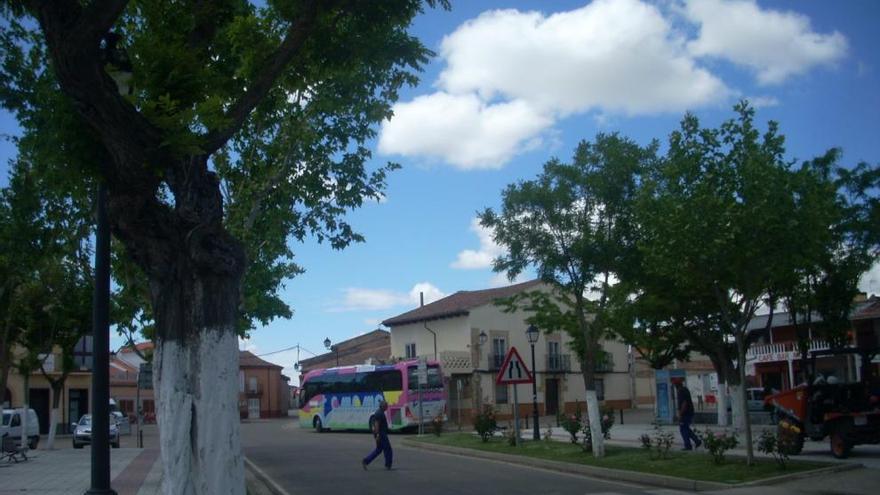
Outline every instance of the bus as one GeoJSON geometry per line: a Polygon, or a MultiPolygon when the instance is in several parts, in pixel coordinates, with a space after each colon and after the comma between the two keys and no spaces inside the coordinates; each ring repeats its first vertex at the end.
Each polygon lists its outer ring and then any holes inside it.
{"type": "MultiPolygon", "coordinates": [[[[409,360],[387,365],[363,365],[312,370],[304,376],[300,391],[299,423],[302,428],[313,428],[318,432],[329,430],[371,430],[370,418],[377,409],[380,399],[388,402],[386,417],[390,431],[398,431],[419,426],[419,402],[417,372],[418,360],[409,360]]],[[[429,424],[436,416],[446,420],[446,389],[439,363],[435,361],[427,361],[427,383],[422,385],[421,424],[429,424]]]]}

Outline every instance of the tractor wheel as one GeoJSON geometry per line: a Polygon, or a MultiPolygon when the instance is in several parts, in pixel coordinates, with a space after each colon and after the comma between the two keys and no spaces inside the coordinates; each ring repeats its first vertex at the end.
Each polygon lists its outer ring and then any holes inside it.
{"type": "Polygon", "coordinates": [[[777,426],[777,438],[781,445],[785,446],[786,454],[791,455],[797,455],[802,452],[804,445],[804,434],[795,432],[789,429],[784,427],[781,424],[777,426]]]}
{"type": "Polygon", "coordinates": [[[846,438],[843,431],[840,428],[836,428],[830,435],[830,443],[831,451],[834,457],[840,459],[848,458],[853,446],[846,438]]]}

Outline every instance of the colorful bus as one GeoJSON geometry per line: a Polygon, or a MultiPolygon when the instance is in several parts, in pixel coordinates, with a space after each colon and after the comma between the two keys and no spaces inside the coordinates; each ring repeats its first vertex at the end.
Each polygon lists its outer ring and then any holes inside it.
{"type": "MultiPolygon", "coordinates": [[[[370,416],[377,410],[379,400],[385,400],[388,404],[386,416],[390,430],[395,431],[416,427],[419,423],[419,402],[417,374],[418,360],[410,360],[388,365],[364,365],[313,370],[304,376],[300,391],[299,423],[302,428],[314,428],[318,433],[328,429],[341,430],[370,430],[370,416]]],[[[427,424],[440,415],[445,421],[447,399],[442,372],[437,362],[427,361],[427,381],[422,387],[422,423],[427,424]]]]}

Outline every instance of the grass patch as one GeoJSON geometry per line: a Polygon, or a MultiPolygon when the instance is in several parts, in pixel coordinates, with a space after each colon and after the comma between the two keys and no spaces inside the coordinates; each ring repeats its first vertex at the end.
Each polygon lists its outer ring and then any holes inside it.
{"type": "Polygon", "coordinates": [[[639,448],[606,445],[606,457],[598,459],[582,451],[580,446],[562,442],[524,441],[520,447],[509,446],[504,438],[493,438],[487,443],[483,443],[475,434],[456,433],[433,437],[426,436],[412,440],[425,443],[443,445],[571,463],[678,477],[692,480],[707,481],[735,484],[831,466],[826,463],[799,461],[790,461],[785,470],[781,469],[770,459],[756,459],[756,465],[748,466],[742,458],[729,456],[722,465],[716,465],[709,454],[702,451],[693,453],[679,452],[670,452],[669,458],[661,460],[653,459],[643,450],[639,448]]]}

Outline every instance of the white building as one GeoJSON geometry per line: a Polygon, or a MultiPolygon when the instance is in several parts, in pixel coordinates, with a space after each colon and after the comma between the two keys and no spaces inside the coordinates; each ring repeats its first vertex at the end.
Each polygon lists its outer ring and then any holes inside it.
{"type": "MultiPolygon", "coordinates": [[[[449,381],[449,421],[467,421],[485,404],[493,404],[501,415],[512,415],[513,386],[495,386],[495,377],[509,348],[515,347],[529,368],[533,369],[525,312],[505,313],[494,301],[528,290],[550,290],[539,279],[502,288],[457,292],[447,297],[383,321],[391,331],[391,358],[425,357],[439,360],[449,381]],[[481,344],[481,335],[486,341],[481,344]]],[[[573,412],[577,407],[584,409],[585,391],[579,360],[569,348],[570,337],[564,333],[542,333],[535,345],[535,361],[539,415],[555,416],[559,412],[573,412]]],[[[630,357],[625,344],[610,340],[601,342],[606,358],[597,368],[597,392],[604,405],[618,409],[631,407],[633,390],[630,372],[630,357]]],[[[532,384],[521,384],[517,391],[521,415],[532,416],[532,384]]]]}

